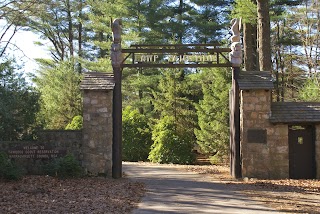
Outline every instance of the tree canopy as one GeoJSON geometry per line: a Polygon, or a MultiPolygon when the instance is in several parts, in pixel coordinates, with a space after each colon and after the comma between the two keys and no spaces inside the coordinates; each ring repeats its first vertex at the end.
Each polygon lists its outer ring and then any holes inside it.
{"type": "MultiPolygon", "coordinates": [[[[244,54],[244,70],[267,70],[272,72],[276,80],[273,101],[293,101],[301,100],[318,101],[319,89],[320,36],[319,31],[320,9],[318,0],[272,0],[268,1],[256,0],[213,1],[209,0],[141,0],[134,1],[124,0],[65,0],[61,1],[51,0],[28,1],[1,1],[0,6],[0,20],[3,24],[0,33],[1,81],[0,132],[6,134],[5,139],[21,139],[28,135],[37,124],[47,129],[81,128],[82,108],[79,87],[83,72],[92,71],[112,72],[110,60],[110,51],[112,36],[110,24],[115,18],[123,18],[123,47],[128,47],[132,44],[167,44],[208,43],[219,41],[225,47],[229,46],[229,37],[230,19],[234,17],[242,18],[244,54]],[[32,31],[47,42],[38,41],[38,45],[45,46],[51,55],[51,59],[37,59],[40,68],[33,72],[36,77],[27,81],[21,76],[15,63],[5,57],[12,38],[18,30],[32,31]],[[21,107],[28,106],[27,110],[21,107]]],[[[192,162],[194,147],[199,146],[203,153],[223,156],[228,149],[228,92],[230,85],[230,70],[220,69],[174,69],[140,68],[123,70],[123,96],[126,151],[143,151],[140,158],[160,162],[192,162]],[[146,141],[131,141],[140,138],[146,141]]]]}

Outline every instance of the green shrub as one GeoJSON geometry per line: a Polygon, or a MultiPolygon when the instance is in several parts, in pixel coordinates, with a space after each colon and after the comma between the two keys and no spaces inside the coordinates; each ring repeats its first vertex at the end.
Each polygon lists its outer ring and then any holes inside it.
{"type": "Polygon", "coordinates": [[[175,130],[176,130],[174,119],[175,118],[166,116],[167,117],[163,117],[155,127],[152,133],[152,138],[154,141],[148,159],[153,162],[162,163],[190,164],[194,163],[195,157],[192,152],[193,144],[189,141],[187,137],[182,136],[178,136],[175,130]]]}
{"type": "Polygon", "coordinates": [[[79,115],[77,116],[76,116],[72,119],[71,123],[68,124],[65,129],[68,130],[78,130],[82,129],[83,125],[83,117],[79,115]]]}
{"type": "Polygon", "coordinates": [[[133,109],[130,107],[126,107],[123,112],[123,160],[128,161],[143,161],[147,160],[150,150],[150,146],[152,145],[151,134],[145,115],[140,114],[137,110],[133,109]]]}
{"type": "Polygon", "coordinates": [[[22,178],[23,174],[23,173],[22,169],[17,166],[16,164],[11,161],[6,153],[2,152],[0,154],[0,178],[8,180],[18,180],[22,178]]]}
{"type": "Polygon", "coordinates": [[[82,168],[79,163],[72,154],[68,154],[62,158],[56,159],[44,166],[44,172],[51,176],[55,176],[61,178],[80,177],[84,174],[82,168]]]}

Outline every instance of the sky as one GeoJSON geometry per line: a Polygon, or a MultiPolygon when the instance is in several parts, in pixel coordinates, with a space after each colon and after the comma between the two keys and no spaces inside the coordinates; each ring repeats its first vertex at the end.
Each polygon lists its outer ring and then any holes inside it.
{"type": "Polygon", "coordinates": [[[41,41],[40,40],[39,36],[29,31],[18,31],[13,38],[11,42],[11,43],[15,44],[16,48],[12,45],[10,49],[10,54],[15,56],[17,62],[21,65],[23,65],[24,69],[23,70],[28,73],[34,73],[34,72],[38,67],[35,60],[33,59],[40,58],[50,58],[49,53],[46,49],[46,47],[41,47],[34,44],[34,42],[39,41],[41,41]]]}

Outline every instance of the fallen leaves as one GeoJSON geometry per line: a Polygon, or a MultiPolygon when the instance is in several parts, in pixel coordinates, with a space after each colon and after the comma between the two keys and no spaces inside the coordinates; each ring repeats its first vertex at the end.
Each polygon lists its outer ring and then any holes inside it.
{"type": "Polygon", "coordinates": [[[246,182],[242,181],[233,181],[226,183],[232,187],[236,190],[244,193],[258,201],[262,201],[268,205],[280,211],[294,213],[309,213],[313,214],[320,213],[320,180],[296,180],[292,179],[272,180],[265,180],[251,179],[246,182]]]}
{"type": "Polygon", "coordinates": [[[103,213],[122,214],[129,213],[139,202],[145,191],[144,184],[125,179],[87,178],[60,180],[52,177],[44,176],[26,176],[21,181],[11,182],[0,182],[0,213],[103,213]]]}
{"type": "Polygon", "coordinates": [[[185,166],[181,168],[200,174],[206,174],[210,176],[212,180],[218,180],[228,185],[228,187],[245,194],[257,201],[263,202],[267,205],[280,211],[294,213],[301,213],[320,214],[320,180],[296,180],[292,179],[272,180],[262,180],[256,179],[236,180],[231,178],[229,171],[229,167],[225,166],[218,166],[211,165],[207,166],[185,166]]]}

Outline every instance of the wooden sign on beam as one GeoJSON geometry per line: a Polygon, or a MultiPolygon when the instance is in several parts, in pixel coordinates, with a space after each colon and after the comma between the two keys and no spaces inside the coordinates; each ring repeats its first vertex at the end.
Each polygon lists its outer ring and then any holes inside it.
{"type": "Polygon", "coordinates": [[[122,49],[122,53],[125,54],[123,62],[122,67],[136,68],[141,67],[174,68],[180,68],[189,67],[193,68],[202,67],[231,67],[228,56],[231,50],[230,48],[221,48],[219,43],[215,43],[213,44],[187,44],[165,45],[131,45],[132,49],[122,49]]]}

